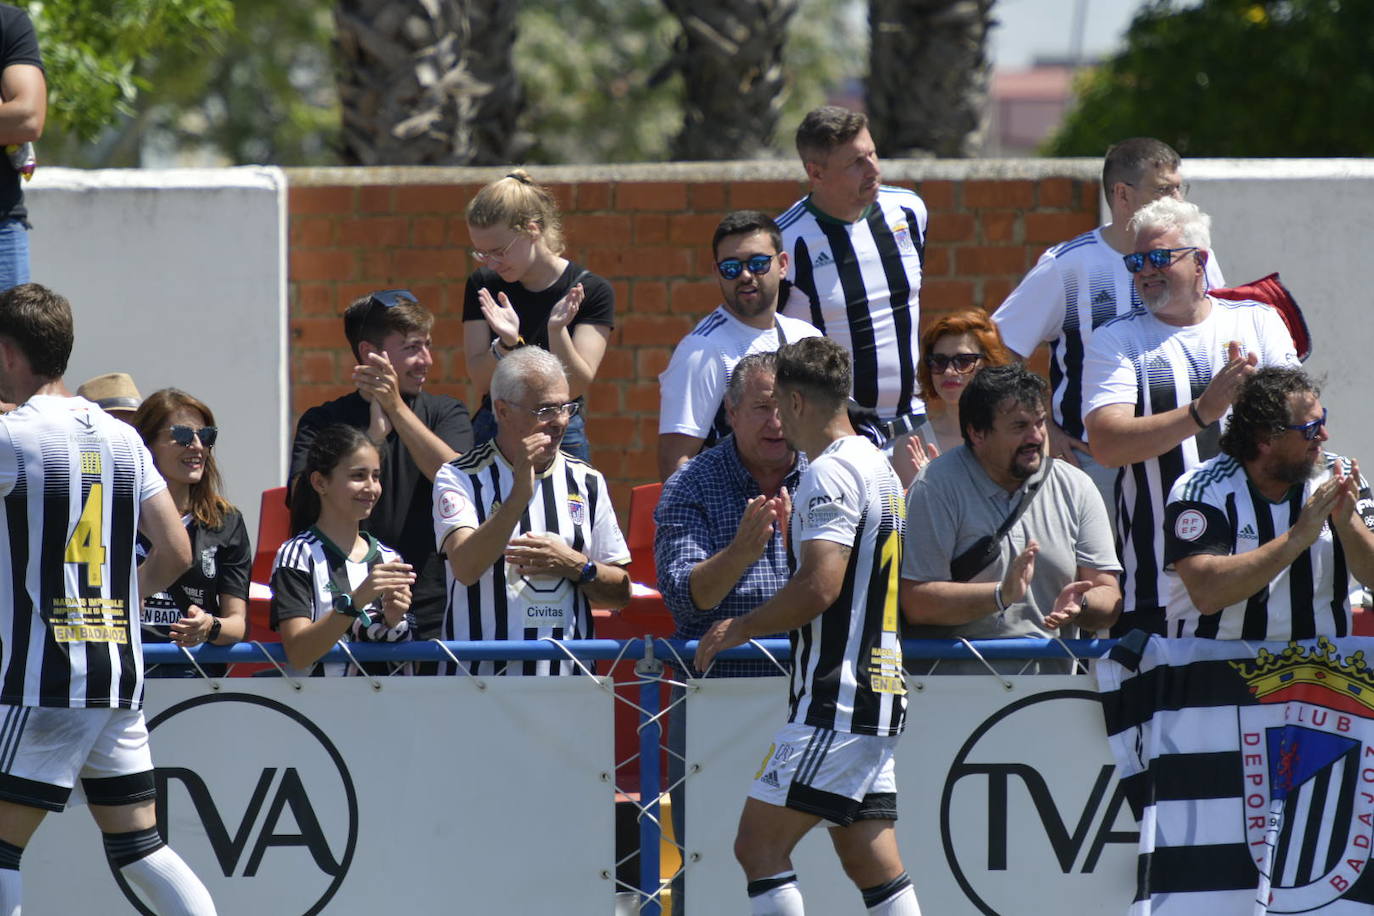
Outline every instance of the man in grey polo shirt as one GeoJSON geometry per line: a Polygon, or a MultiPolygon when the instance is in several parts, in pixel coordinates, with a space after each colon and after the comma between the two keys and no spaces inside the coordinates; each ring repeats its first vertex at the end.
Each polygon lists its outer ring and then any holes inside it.
{"type": "MultiPolygon", "coordinates": [[[[964,443],[929,463],[908,493],[908,522],[902,568],[901,607],[917,638],[1073,637],[1111,625],[1119,613],[1121,596],[1117,576],[1120,570],[1105,506],[1089,476],[1069,463],[1045,458],[1047,385],[1043,379],[1018,364],[981,370],[964,390],[958,406],[964,443]]],[[[1036,671],[1053,674],[1069,670],[1067,664],[1005,660],[991,662],[1000,672],[1036,671]]],[[[969,661],[917,664],[917,673],[979,673],[988,670],[980,661],[969,661]]]]}

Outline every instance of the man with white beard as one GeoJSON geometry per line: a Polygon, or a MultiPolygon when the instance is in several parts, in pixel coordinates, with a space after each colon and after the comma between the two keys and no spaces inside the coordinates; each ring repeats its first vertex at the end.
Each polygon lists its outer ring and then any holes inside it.
{"type": "Polygon", "coordinates": [[[1135,238],[1134,252],[1123,257],[1146,310],[1123,315],[1098,329],[1089,346],[1084,367],[1085,423],[1096,461],[1119,469],[1115,490],[1118,542],[1123,570],[1123,611],[1115,632],[1138,628],[1163,635],[1167,586],[1162,567],[1164,501],[1174,483],[1184,472],[1217,454],[1221,427],[1242,382],[1260,366],[1297,366],[1294,343],[1277,311],[1259,302],[1218,300],[1207,295],[1205,275],[1211,247],[1210,218],[1191,203],[1164,197],[1139,209],[1129,224],[1135,238]]]}

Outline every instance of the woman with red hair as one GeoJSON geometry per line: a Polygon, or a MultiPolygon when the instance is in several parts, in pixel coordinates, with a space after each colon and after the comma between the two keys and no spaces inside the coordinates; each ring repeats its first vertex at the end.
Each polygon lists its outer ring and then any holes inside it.
{"type": "Polygon", "coordinates": [[[921,338],[921,356],[917,371],[920,394],[926,405],[931,435],[924,443],[924,450],[918,445],[913,456],[919,469],[942,450],[953,447],[962,441],[958,409],[959,398],[967,384],[978,370],[986,366],[1009,365],[1015,358],[1002,342],[996,326],[982,309],[972,309],[940,318],[928,327],[921,338]]]}

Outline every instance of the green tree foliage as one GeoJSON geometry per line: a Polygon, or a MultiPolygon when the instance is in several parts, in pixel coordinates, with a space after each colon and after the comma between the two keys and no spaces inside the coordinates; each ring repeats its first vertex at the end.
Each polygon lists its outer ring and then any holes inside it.
{"type": "MultiPolygon", "coordinates": [[[[661,161],[668,158],[671,140],[682,127],[682,82],[673,57],[679,29],[661,0],[526,0],[521,6],[515,61],[527,98],[520,126],[532,141],[526,158],[531,162],[560,163],[661,161]]],[[[866,69],[866,34],[860,10],[846,0],[803,0],[789,27],[784,61],[789,77],[775,147],[790,156],[792,130],[806,111],[857,81],[866,69]]]]}
{"type": "Polygon", "coordinates": [[[177,46],[210,54],[216,38],[233,23],[232,0],[17,0],[17,4],[26,8],[32,18],[44,58],[47,80],[50,88],[49,123],[63,131],[88,141],[104,130],[119,114],[132,115],[137,94],[148,85],[138,72],[140,64],[160,50],[177,46]]]}
{"type": "Polygon", "coordinates": [[[1078,105],[1045,150],[1052,156],[1100,156],[1109,144],[1126,137],[1145,135],[1163,138],[1186,156],[1285,157],[1369,156],[1374,148],[1374,3],[1362,0],[1154,0],[1136,16],[1128,32],[1126,49],[1080,80],[1078,105]]]}

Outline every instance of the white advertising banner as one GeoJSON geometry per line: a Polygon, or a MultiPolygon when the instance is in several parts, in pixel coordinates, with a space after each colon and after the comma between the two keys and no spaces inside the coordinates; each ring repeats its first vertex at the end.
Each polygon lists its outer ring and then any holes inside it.
{"type": "MultiPolygon", "coordinates": [[[[607,915],[613,908],[614,848],[612,698],[591,677],[487,678],[483,690],[469,678],[385,678],[377,691],[363,678],[303,679],[299,692],[280,677],[227,681],[218,693],[199,680],[149,680],[147,713],[160,791],[159,812],[171,845],[206,883],[221,914],[276,916],[418,912],[471,913],[536,913],[558,900],[559,913],[607,915]]],[[[26,915],[150,912],[111,876],[95,825],[82,806],[47,818],[23,856],[26,915]]]]}
{"type": "MultiPolygon", "coordinates": [[[[990,675],[909,678],[909,719],[896,756],[899,844],[923,912],[943,916],[1016,916],[1121,914],[1128,910],[1135,888],[1137,828],[1116,781],[1093,677],[1010,676],[1011,690],[990,675]]],[[[688,692],[685,801],[686,903],[691,914],[743,912],[746,880],[731,851],[739,812],[776,730],[786,719],[786,678],[699,680],[700,690],[688,692]]],[[[858,891],[842,872],[827,836],[813,829],[793,857],[808,913],[862,913],[858,891]]]]}

